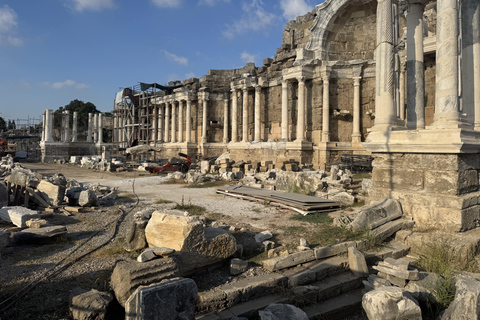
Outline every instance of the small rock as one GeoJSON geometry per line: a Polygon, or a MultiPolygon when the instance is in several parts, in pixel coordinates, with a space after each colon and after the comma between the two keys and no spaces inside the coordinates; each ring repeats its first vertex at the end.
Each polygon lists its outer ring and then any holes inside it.
{"type": "Polygon", "coordinates": [[[154,259],[167,257],[174,253],[176,251],[173,249],[161,247],[157,247],[155,248],[149,248],[145,250],[137,257],[137,261],[140,262],[146,262],[154,259]]]}
{"type": "Polygon", "coordinates": [[[271,304],[262,311],[259,311],[260,319],[263,320],[293,320],[291,319],[300,320],[308,320],[307,314],[302,310],[292,305],[284,304],[271,304]]]}
{"type": "Polygon", "coordinates": [[[262,243],[264,241],[269,239],[273,237],[271,231],[267,230],[256,234],[254,238],[257,243],[262,243]]]}
{"type": "Polygon", "coordinates": [[[244,272],[248,269],[248,261],[246,261],[236,258],[235,258],[231,260],[230,265],[230,274],[232,275],[236,275],[240,274],[244,272]]]}

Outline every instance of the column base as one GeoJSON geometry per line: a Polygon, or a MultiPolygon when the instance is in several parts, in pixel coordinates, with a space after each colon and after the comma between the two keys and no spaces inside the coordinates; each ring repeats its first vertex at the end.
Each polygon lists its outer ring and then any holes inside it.
{"type": "Polygon", "coordinates": [[[286,145],[287,149],[293,150],[297,150],[306,151],[313,150],[313,144],[312,142],[308,142],[304,140],[298,140],[291,142],[287,142],[286,145]]]}

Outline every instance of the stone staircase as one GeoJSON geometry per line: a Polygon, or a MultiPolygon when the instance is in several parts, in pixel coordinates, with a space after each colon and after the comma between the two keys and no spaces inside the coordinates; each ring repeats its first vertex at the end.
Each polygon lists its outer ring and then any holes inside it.
{"type": "MultiPolygon", "coordinates": [[[[316,260],[268,274],[261,275],[218,286],[210,291],[200,292],[197,304],[197,320],[225,320],[234,317],[244,317],[250,320],[259,318],[258,311],[262,310],[272,303],[287,303],[295,305],[305,311],[310,319],[324,318],[333,319],[343,319],[347,316],[361,311],[361,303],[364,278],[355,276],[349,269],[347,256],[343,255],[316,260]]],[[[409,248],[396,243],[385,247],[382,250],[366,255],[366,259],[370,264],[388,257],[398,258],[407,254],[409,248]]]]}

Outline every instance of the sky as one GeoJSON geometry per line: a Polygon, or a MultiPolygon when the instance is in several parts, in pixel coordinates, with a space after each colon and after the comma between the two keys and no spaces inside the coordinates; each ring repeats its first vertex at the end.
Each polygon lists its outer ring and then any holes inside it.
{"type": "Polygon", "coordinates": [[[282,43],[282,33],[287,22],[314,9],[322,0],[0,0],[0,116],[7,120],[39,119],[44,109],[57,109],[75,99],[92,103],[102,112],[112,111],[115,94],[120,88],[134,86],[140,82],[165,84],[173,80],[183,80],[193,77],[199,78],[212,69],[233,69],[242,67],[249,62],[254,62],[257,67],[262,66],[264,58],[272,58],[282,43]]]}

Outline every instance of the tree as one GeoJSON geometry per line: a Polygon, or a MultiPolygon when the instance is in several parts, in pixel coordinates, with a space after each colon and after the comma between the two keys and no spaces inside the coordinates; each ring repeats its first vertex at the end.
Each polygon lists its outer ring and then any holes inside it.
{"type": "MultiPolygon", "coordinates": [[[[75,112],[79,113],[78,114],[78,120],[77,125],[80,131],[88,129],[88,114],[90,113],[94,114],[97,113],[101,113],[96,107],[93,103],[89,102],[86,103],[82,101],[75,99],[68,104],[63,107],[59,107],[55,112],[54,126],[59,129],[62,125],[62,119],[61,114],[65,111],[69,111],[71,116],[75,112]]],[[[73,124],[73,116],[70,117],[70,128],[73,124]]]]}

